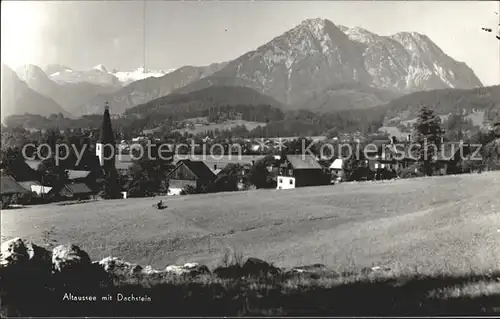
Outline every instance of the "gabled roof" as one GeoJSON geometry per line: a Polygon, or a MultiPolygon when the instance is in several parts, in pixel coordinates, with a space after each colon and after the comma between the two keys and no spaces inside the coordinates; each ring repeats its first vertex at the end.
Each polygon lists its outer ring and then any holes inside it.
{"type": "Polygon", "coordinates": [[[71,184],[66,184],[65,187],[73,194],[87,194],[92,193],[92,192],[88,186],[86,184],[82,183],[75,183],[71,184]]]}
{"type": "Polygon", "coordinates": [[[1,176],[0,180],[1,182],[0,194],[2,195],[15,194],[20,193],[24,193],[28,192],[25,188],[18,183],[10,176],[1,176]]]}
{"type": "Polygon", "coordinates": [[[67,170],[68,174],[68,178],[71,180],[88,177],[91,172],[90,171],[80,170],[67,170]]]}
{"type": "Polygon", "coordinates": [[[322,167],[321,166],[313,156],[303,154],[305,155],[286,155],[287,160],[290,162],[291,166],[295,169],[322,169],[322,167]]]}
{"type": "Polygon", "coordinates": [[[331,165],[328,167],[331,169],[337,169],[341,170],[343,167],[343,159],[337,158],[339,159],[335,159],[331,165]]]}
{"type": "Polygon", "coordinates": [[[199,179],[205,181],[210,181],[215,180],[216,176],[208,166],[202,161],[194,161],[187,159],[183,159],[185,160],[180,160],[177,164],[177,166],[169,173],[167,177],[169,176],[178,169],[182,166],[184,165],[199,179]]]}

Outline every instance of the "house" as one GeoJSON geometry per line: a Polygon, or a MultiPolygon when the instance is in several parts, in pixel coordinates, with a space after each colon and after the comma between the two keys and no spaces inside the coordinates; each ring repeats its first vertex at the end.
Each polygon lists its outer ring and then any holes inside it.
{"type": "Polygon", "coordinates": [[[27,190],[17,182],[11,176],[5,175],[6,176],[1,176],[0,180],[1,182],[0,194],[2,197],[6,196],[23,195],[31,193],[27,190]]]}
{"type": "Polygon", "coordinates": [[[286,155],[281,158],[282,162],[279,168],[279,175],[277,179],[277,189],[283,189],[307,186],[325,185],[330,183],[328,176],[324,171],[322,167],[313,156],[304,154],[300,155],[286,155]]]}
{"type": "Polygon", "coordinates": [[[341,180],[344,175],[344,159],[340,158],[338,158],[334,160],[329,167],[330,172],[335,176],[337,180],[341,180]]]}
{"type": "Polygon", "coordinates": [[[65,200],[76,199],[81,200],[90,198],[93,193],[91,189],[84,183],[68,183],[57,187],[53,187],[48,193],[48,198],[55,200],[65,200]]]}
{"type": "Polygon", "coordinates": [[[38,197],[39,198],[48,193],[52,188],[52,187],[42,185],[37,181],[26,181],[22,182],[19,182],[19,184],[32,194],[34,197],[38,197]]]}
{"type": "Polygon", "coordinates": [[[202,189],[202,188],[215,180],[216,176],[208,166],[202,161],[195,161],[188,159],[177,161],[175,168],[166,176],[169,178],[169,195],[175,195],[180,194],[185,187],[190,186],[198,190],[202,189]]]}
{"type": "Polygon", "coordinates": [[[10,176],[5,175],[0,177],[1,183],[0,193],[1,197],[1,208],[4,208],[4,205],[8,205],[10,203],[17,204],[21,201],[29,197],[31,193],[23,187],[10,176]],[[13,202],[10,201],[14,198],[17,198],[17,200],[13,202]]]}
{"type": "Polygon", "coordinates": [[[440,149],[434,158],[442,174],[449,174],[458,173],[462,170],[458,167],[460,163],[465,160],[473,160],[482,161],[482,157],[476,151],[479,146],[475,145],[465,144],[462,142],[448,142],[442,144],[440,149]],[[475,158],[473,159],[470,157],[475,154],[475,158]]]}

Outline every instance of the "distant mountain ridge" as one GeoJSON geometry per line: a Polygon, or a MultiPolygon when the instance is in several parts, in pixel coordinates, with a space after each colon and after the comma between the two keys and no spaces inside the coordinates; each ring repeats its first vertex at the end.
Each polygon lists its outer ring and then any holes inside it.
{"type": "Polygon", "coordinates": [[[297,26],[256,49],[241,56],[213,75],[180,88],[177,92],[187,92],[214,85],[239,85],[243,83],[286,104],[302,105],[313,96],[328,88],[339,84],[356,82],[379,89],[388,89],[398,93],[409,93],[413,91],[453,87],[458,88],[468,88],[481,87],[482,83],[470,68],[463,63],[454,60],[446,55],[426,36],[416,33],[398,33],[390,37],[382,37],[359,28],[349,28],[342,26],[337,26],[329,20],[319,19],[307,19],[297,26]]]}
{"type": "Polygon", "coordinates": [[[458,113],[467,114],[473,112],[484,112],[486,122],[500,122],[500,85],[473,89],[445,89],[415,92],[395,99],[380,107],[385,110],[386,122],[393,120],[401,121],[410,120],[416,118],[422,106],[426,106],[431,109],[438,115],[447,115],[451,113],[458,113]]]}
{"type": "Polygon", "coordinates": [[[157,71],[142,69],[129,72],[114,70],[109,71],[104,65],[98,65],[88,70],[75,70],[63,65],[54,64],[46,67],[44,72],[38,68],[20,70],[19,74],[32,89],[53,99],[75,116],[100,113],[105,102],[109,102],[111,114],[122,114],[128,109],[174,93],[184,94],[212,87],[227,87],[231,86],[251,88],[280,102],[284,109],[306,109],[325,113],[333,111],[354,108],[364,109],[386,104],[393,99],[412,92],[450,88],[467,89],[482,87],[482,83],[465,63],[456,61],[447,55],[427,36],[414,32],[400,32],[390,36],[380,36],[359,27],[349,28],[324,19],[317,18],[304,20],[298,25],[257,48],[231,61],[203,66],[185,66],[173,71],[157,71]]]}

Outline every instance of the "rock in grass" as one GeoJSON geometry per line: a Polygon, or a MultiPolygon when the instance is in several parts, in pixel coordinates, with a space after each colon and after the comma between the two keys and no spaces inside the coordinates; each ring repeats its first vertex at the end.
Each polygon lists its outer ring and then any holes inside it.
{"type": "Polygon", "coordinates": [[[143,268],[140,265],[124,261],[116,257],[109,256],[105,258],[98,262],[101,267],[108,273],[121,274],[136,274],[141,272],[143,268]]]}
{"type": "Polygon", "coordinates": [[[68,244],[66,245],[59,245],[53,249],[52,258],[52,265],[54,273],[59,273],[71,271],[90,269],[91,261],[89,255],[84,251],[80,249],[77,245],[73,244],[68,244]]]}
{"type": "Polygon", "coordinates": [[[141,272],[143,274],[149,275],[161,273],[162,272],[153,268],[151,267],[153,266],[148,265],[144,267],[141,272]]]}
{"type": "Polygon", "coordinates": [[[186,263],[186,264],[182,266],[174,265],[170,265],[166,267],[165,271],[172,274],[179,275],[186,275],[195,276],[203,274],[210,273],[210,271],[207,266],[203,265],[200,265],[196,263],[186,263]]]}
{"type": "Polygon", "coordinates": [[[247,260],[243,266],[242,269],[244,275],[256,276],[267,275],[280,275],[280,270],[269,263],[257,258],[251,257],[247,259],[247,260]]]}
{"type": "Polygon", "coordinates": [[[51,253],[47,250],[30,242],[26,242],[22,239],[18,237],[2,243],[0,250],[0,267],[5,271],[9,270],[37,272],[38,273],[50,273],[51,267],[51,253]]]}
{"type": "Polygon", "coordinates": [[[4,268],[9,268],[18,266],[26,263],[29,259],[28,249],[25,243],[22,239],[18,237],[7,241],[1,244],[0,254],[0,267],[4,268]]]}

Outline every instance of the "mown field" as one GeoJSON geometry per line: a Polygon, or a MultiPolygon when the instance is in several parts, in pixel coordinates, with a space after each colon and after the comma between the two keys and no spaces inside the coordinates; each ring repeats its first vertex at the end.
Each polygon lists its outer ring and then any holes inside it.
{"type": "Polygon", "coordinates": [[[500,268],[500,172],[481,174],[379,182],[352,183],[287,190],[260,190],[244,192],[197,195],[163,198],[169,207],[161,211],[152,207],[160,198],[115,200],[69,205],[53,204],[1,211],[1,229],[2,239],[21,237],[40,243],[54,241],[58,243],[75,242],[96,260],[110,255],[161,269],[172,263],[198,262],[213,266],[219,264],[225,252],[231,250],[272,262],[281,267],[289,267],[320,262],[334,269],[351,269],[375,266],[386,266],[398,272],[416,272],[420,274],[482,272],[500,268]]]}

